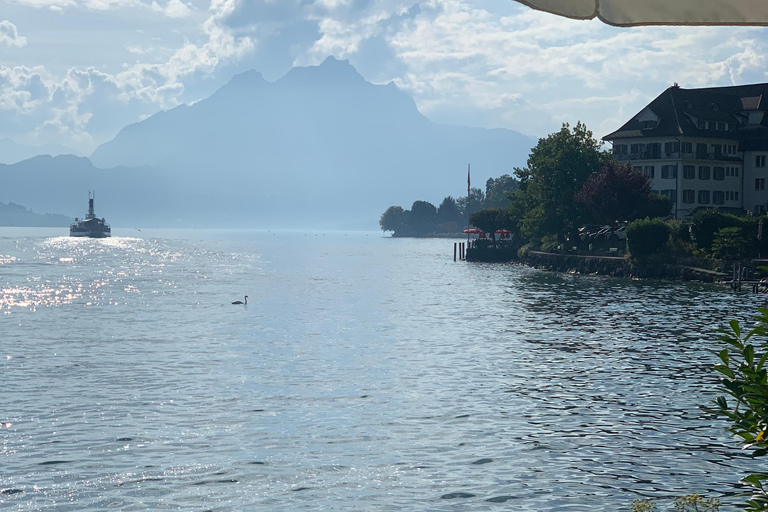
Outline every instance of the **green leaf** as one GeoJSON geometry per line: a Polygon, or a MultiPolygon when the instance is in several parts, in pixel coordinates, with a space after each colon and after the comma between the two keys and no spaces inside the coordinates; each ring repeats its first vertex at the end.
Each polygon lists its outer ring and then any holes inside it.
{"type": "Polygon", "coordinates": [[[752,366],[754,362],[754,346],[750,344],[744,348],[743,353],[745,360],[748,365],[752,366]]]}
{"type": "Polygon", "coordinates": [[[733,332],[737,337],[741,337],[741,331],[740,326],[738,321],[734,319],[729,322],[729,324],[733,332]]]}
{"type": "Polygon", "coordinates": [[[727,348],[719,352],[718,356],[723,363],[724,365],[728,366],[729,362],[729,353],[727,348]]]}
{"type": "Polygon", "coordinates": [[[725,375],[731,379],[731,380],[735,379],[735,375],[733,371],[725,365],[717,364],[714,367],[715,370],[725,375]]]}

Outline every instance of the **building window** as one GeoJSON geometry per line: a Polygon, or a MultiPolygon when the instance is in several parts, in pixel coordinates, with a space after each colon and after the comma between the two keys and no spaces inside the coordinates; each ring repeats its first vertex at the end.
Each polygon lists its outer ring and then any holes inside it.
{"type": "Polygon", "coordinates": [[[756,155],[755,162],[755,167],[761,168],[766,166],[766,156],[764,155],[756,155]]]}
{"type": "Polygon", "coordinates": [[[680,143],[678,142],[666,142],[664,146],[664,151],[668,154],[675,153],[679,152],[680,148],[680,143]]]}
{"type": "Polygon", "coordinates": [[[723,167],[713,167],[712,172],[712,176],[714,180],[718,180],[720,181],[724,180],[725,176],[725,168],[723,167]]]}
{"type": "Polygon", "coordinates": [[[710,202],[710,191],[706,190],[702,190],[698,191],[698,203],[701,204],[709,204],[710,202]]]}
{"type": "Polygon", "coordinates": [[[641,158],[641,155],[644,151],[644,144],[631,144],[630,147],[630,153],[633,157],[634,158],[641,158]]]}
{"type": "Polygon", "coordinates": [[[655,166],[651,165],[652,166],[644,166],[643,170],[643,174],[652,180],[655,176],[655,166]]]}
{"type": "Polygon", "coordinates": [[[683,142],[682,145],[682,152],[685,153],[689,153],[689,154],[693,152],[692,145],[692,143],[690,142],[683,142]]]}
{"type": "Polygon", "coordinates": [[[673,178],[677,178],[677,165],[663,165],[661,168],[661,177],[666,179],[673,178]]]}
{"type": "Polygon", "coordinates": [[[695,191],[693,190],[683,190],[682,195],[682,199],[683,203],[694,203],[695,199],[695,191]]]}
{"type": "Polygon", "coordinates": [[[715,204],[720,205],[724,203],[724,197],[725,195],[723,191],[713,191],[712,194],[712,200],[713,204],[715,204]]]}
{"type": "Polygon", "coordinates": [[[755,190],[765,190],[765,178],[756,178],[755,181],[755,190]]]}
{"type": "Polygon", "coordinates": [[[686,179],[695,179],[696,170],[694,165],[684,165],[683,168],[683,178],[686,179]]]}
{"type": "Polygon", "coordinates": [[[618,144],[614,146],[613,151],[614,155],[620,156],[621,155],[626,155],[627,153],[628,148],[626,144],[618,144]]]}
{"type": "Polygon", "coordinates": [[[726,194],[726,199],[730,201],[738,201],[738,191],[727,191],[726,194]]]}
{"type": "Polygon", "coordinates": [[[707,149],[708,145],[705,143],[697,143],[696,148],[696,158],[699,159],[706,159],[707,157],[707,149]]]}
{"type": "Polygon", "coordinates": [[[709,180],[710,178],[710,167],[708,166],[699,166],[698,171],[698,178],[701,180],[709,180]]]}
{"type": "Polygon", "coordinates": [[[646,145],[646,158],[657,159],[661,158],[661,143],[651,143],[646,145]]]}
{"type": "Polygon", "coordinates": [[[716,159],[717,158],[722,158],[722,145],[718,144],[713,144],[712,147],[712,153],[714,153],[716,159]]]}
{"type": "Polygon", "coordinates": [[[764,205],[755,205],[754,208],[754,212],[756,215],[760,215],[766,213],[766,206],[764,205]]]}
{"type": "Polygon", "coordinates": [[[737,167],[727,167],[726,170],[726,176],[731,177],[738,177],[739,175],[739,168],[737,167]]]}
{"type": "Polygon", "coordinates": [[[666,190],[661,190],[661,195],[670,199],[672,203],[676,203],[677,199],[677,191],[674,189],[670,189],[666,190]]]}
{"type": "Polygon", "coordinates": [[[656,128],[657,126],[657,121],[643,121],[643,124],[642,122],[643,129],[649,129],[656,128]]]}

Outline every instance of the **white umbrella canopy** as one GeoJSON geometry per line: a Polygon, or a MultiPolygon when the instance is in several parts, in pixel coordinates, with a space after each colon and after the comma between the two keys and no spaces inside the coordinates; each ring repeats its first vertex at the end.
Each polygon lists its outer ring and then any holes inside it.
{"type": "Polygon", "coordinates": [[[618,26],[653,25],[768,25],[768,0],[515,0],[532,8],[576,19],[591,19],[596,17],[608,24],[618,26]]]}

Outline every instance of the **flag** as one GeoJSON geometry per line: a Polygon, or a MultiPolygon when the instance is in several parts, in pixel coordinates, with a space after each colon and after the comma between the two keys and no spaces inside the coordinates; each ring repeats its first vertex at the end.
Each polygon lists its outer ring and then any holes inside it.
{"type": "Polygon", "coordinates": [[[467,179],[468,189],[468,198],[470,194],[470,164],[468,164],[468,175],[467,179]]]}

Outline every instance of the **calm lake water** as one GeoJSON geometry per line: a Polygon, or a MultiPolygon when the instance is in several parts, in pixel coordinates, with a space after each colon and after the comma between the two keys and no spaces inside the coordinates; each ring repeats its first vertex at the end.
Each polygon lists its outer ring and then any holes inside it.
{"type": "Polygon", "coordinates": [[[437,511],[510,510],[520,511],[627,510],[634,499],[652,497],[665,506],[675,496],[691,492],[720,497],[731,508],[745,499],[736,481],[756,466],[723,431],[725,424],[702,411],[715,397],[713,330],[732,317],[746,322],[766,299],[703,285],[645,282],[555,274],[517,266],[452,262],[453,240],[385,239],[377,233],[301,233],[115,230],[115,239],[85,240],[58,236],[62,230],[2,228],[0,240],[0,510],[153,510],[218,511],[262,510],[437,511]],[[247,307],[229,303],[249,295],[247,307]]]}

